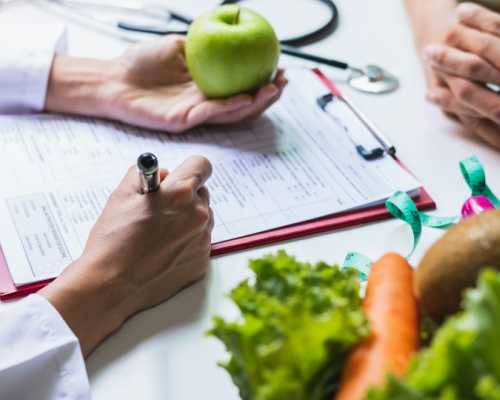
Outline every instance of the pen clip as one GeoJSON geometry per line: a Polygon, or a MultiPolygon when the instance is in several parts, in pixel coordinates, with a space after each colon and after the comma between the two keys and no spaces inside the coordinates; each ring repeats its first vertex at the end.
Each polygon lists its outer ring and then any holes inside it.
{"type": "Polygon", "coordinates": [[[344,130],[347,136],[354,146],[358,154],[366,161],[373,161],[382,158],[386,152],[393,157],[395,151],[391,153],[390,149],[395,147],[386,148],[379,138],[374,132],[372,127],[368,124],[366,122],[363,116],[358,113],[357,110],[353,109],[352,105],[346,101],[343,97],[337,96],[331,93],[329,93],[317,98],[317,104],[329,117],[334,118],[327,110],[328,105],[337,99],[345,103],[350,110],[372,135],[381,145],[370,150],[367,150],[365,146],[357,142],[350,133],[348,127],[344,126],[344,130]]]}

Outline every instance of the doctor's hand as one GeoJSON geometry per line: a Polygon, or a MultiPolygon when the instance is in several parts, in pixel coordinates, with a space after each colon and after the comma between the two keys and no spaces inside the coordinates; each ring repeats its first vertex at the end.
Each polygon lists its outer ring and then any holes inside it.
{"type": "Polygon", "coordinates": [[[88,355],[103,339],[121,326],[127,318],[140,311],[163,302],[187,286],[203,277],[207,270],[209,260],[211,237],[214,222],[209,203],[209,193],[204,185],[211,173],[211,164],[204,157],[192,157],[171,173],[162,170],[162,182],[158,191],[150,194],[141,194],[136,168],[132,167],[112,195],[92,230],[82,256],[72,264],[53,282],[39,292],[52,303],[79,339],[83,354],[88,355]]]}
{"type": "Polygon", "coordinates": [[[454,19],[443,38],[442,42],[429,45],[424,51],[424,57],[429,73],[429,84],[428,99],[439,106],[446,112],[456,117],[468,128],[492,146],[500,149],[500,96],[487,89],[485,85],[489,83],[500,84],[500,15],[480,6],[469,3],[463,3],[456,8],[454,19]]]}
{"type": "Polygon", "coordinates": [[[278,100],[287,82],[282,71],[278,72],[274,82],[264,86],[253,95],[245,94],[226,99],[209,100],[199,90],[187,70],[184,51],[185,38],[180,36],[170,36],[133,46],[120,57],[110,61],[61,57],[55,58],[49,82],[46,106],[47,111],[100,117],[120,121],[142,127],[162,130],[177,133],[201,124],[219,124],[232,123],[258,116],[268,107],[278,100]]]}

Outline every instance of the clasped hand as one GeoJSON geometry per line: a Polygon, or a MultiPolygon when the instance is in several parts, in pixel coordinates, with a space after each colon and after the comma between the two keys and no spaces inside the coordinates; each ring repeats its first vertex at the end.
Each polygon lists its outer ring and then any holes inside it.
{"type": "Polygon", "coordinates": [[[487,83],[500,84],[500,15],[483,7],[470,3],[465,3],[458,6],[452,21],[442,38],[424,49],[424,56],[428,69],[428,99],[438,105],[446,112],[457,118],[467,127],[485,141],[500,150],[500,96],[485,87],[487,83]]]}

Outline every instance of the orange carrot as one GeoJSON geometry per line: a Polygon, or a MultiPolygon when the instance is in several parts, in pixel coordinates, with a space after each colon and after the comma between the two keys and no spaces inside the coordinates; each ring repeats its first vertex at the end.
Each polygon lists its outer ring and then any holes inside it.
{"type": "Polygon", "coordinates": [[[406,371],[411,357],[419,348],[419,321],[417,301],[413,291],[413,270],[406,260],[396,253],[389,253],[373,265],[368,281],[363,307],[370,324],[371,334],[353,349],[347,360],[336,400],[362,400],[366,395],[369,388],[375,385],[383,384],[388,372],[400,378],[406,371]]]}

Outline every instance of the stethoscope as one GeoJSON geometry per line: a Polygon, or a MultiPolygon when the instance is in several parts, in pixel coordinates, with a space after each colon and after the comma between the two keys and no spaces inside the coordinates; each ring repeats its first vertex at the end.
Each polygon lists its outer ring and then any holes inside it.
{"type": "MultiPolygon", "coordinates": [[[[394,75],[377,65],[369,65],[362,67],[353,66],[345,62],[304,52],[294,47],[317,41],[333,31],[339,21],[339,12],[333,0],[307,0],[316,2],[328,10],[328,16],[320,25],[313,27],[310,31],[284,37],[280,37],[281,49],[282,53],[299,58],[330,66],[339,69],[349,71],[347,82],[353,88],[364,93],[379,94],[393,92],[399,88],[399,81],[394,75]]],[[[167,22],[174,21],[188,27],[192,22],[191,18],[169,10],[162,6],[145,5],[141,3],[128,3],[107,1],[103,3],[96,2],[92,3],[81,0],[46,0],[71,10],[96,22],[104,22],[91,14],[82,11],[82,7],[92,7],[136,15],[140,15],[158,23],[147,23],[121,20],[114,23],[115,27],[124,31],[160,35],[179,34],[183,35],[187,34],[187,29],[170,29],[165,26],[167,22]]],[[[243,0],[221,0],[220,5],[239,3],[243,0]]]]}

